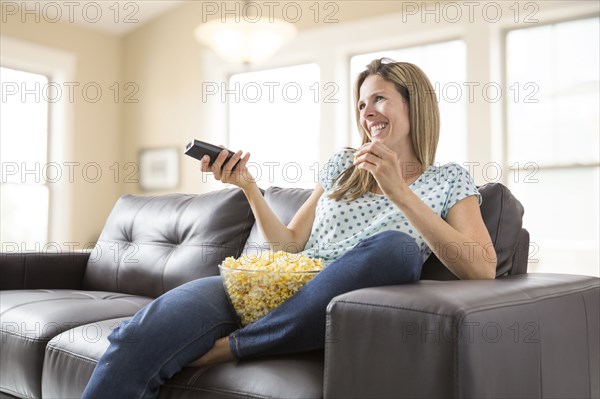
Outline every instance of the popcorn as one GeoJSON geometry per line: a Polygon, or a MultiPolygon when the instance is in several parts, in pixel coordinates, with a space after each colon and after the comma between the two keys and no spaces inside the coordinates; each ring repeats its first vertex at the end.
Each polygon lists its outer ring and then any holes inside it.
{"type": "Polygon", "coordinates": [[[325,267],[322,259],[312,259],[303,254],[296,254],[279,251],[264,251],[259,255],[245,255],[237,259],[227,257],[219,267],[226,291],[234,308],[241,319],[243,325],[250,324],[265,315],[288,299],[298,291],[320,271],[325,267]]]}

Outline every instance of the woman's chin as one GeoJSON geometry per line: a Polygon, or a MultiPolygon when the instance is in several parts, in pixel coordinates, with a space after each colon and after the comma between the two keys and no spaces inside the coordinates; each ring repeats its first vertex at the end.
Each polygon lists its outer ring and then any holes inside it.
{"type": "Polygon", "coordinates": [[[373,136],[372,134],[371,139],[374,142],[379,142],[383,143],[385,139],[386,135],[387,134],[384,133],[373,136]]]}

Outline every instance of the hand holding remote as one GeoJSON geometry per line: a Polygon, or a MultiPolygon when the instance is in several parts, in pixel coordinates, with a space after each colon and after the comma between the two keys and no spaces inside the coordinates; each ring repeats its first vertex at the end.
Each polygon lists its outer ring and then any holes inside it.
{"type": "Polygon", "coordinates": [[[243,189],[255,183],[253,176],[249,172],[246,166],[250,156],[250,153],[246,153],[242,158],[242,151],[239,151],[229,158],[227,150],[223,150],[210,165],[210,157],[206,154],[201,161],[201,170],[204,172],[212,172],[216,180],[218,180],[224,183],[233,184],[243,189]]]}
{"type": "Polygon", "coordinates": [[[217,146],[197,140],[194,140],[186,146],[185,154],[200,160],[201,162],[200,168],[202,172],[210,172],[214,174],[215,179],[224,183],[233,184],[243,189],[255,183],[255,180],[246,167],[250,154],[246,153],[242,158],[242,150],[235,153],[222,147],[217,146]]]}

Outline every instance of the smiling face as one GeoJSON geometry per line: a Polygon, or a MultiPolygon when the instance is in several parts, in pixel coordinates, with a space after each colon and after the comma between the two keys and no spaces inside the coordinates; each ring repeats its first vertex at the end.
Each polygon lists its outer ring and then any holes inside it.
{"type": "Polygon", "coordinates": [[[396,89],[394,84],[377,75],[370,75],[364,81],[359,90],[359,100],[357,104],[360,115],[360,124],[366,133],[372,141],[379,141],[401,155],[403,149],[413,152],[410,134],[409,104],[396,89]]]}

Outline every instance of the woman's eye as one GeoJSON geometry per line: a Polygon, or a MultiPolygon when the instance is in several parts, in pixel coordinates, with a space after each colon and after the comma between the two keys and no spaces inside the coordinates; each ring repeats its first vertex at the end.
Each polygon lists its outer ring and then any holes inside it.
{"type": "Polygon", "coordinates": [[[366,106],[364,105],[366,104],[362,103],[358,105],[358,109],[361,110],[366,106]]]}
{"type": "Polygon", "coordinates": [[[379,95],[375,97],[375,101],[379,101],[384,99],[384,97],[380,95],[379,95]]]}

